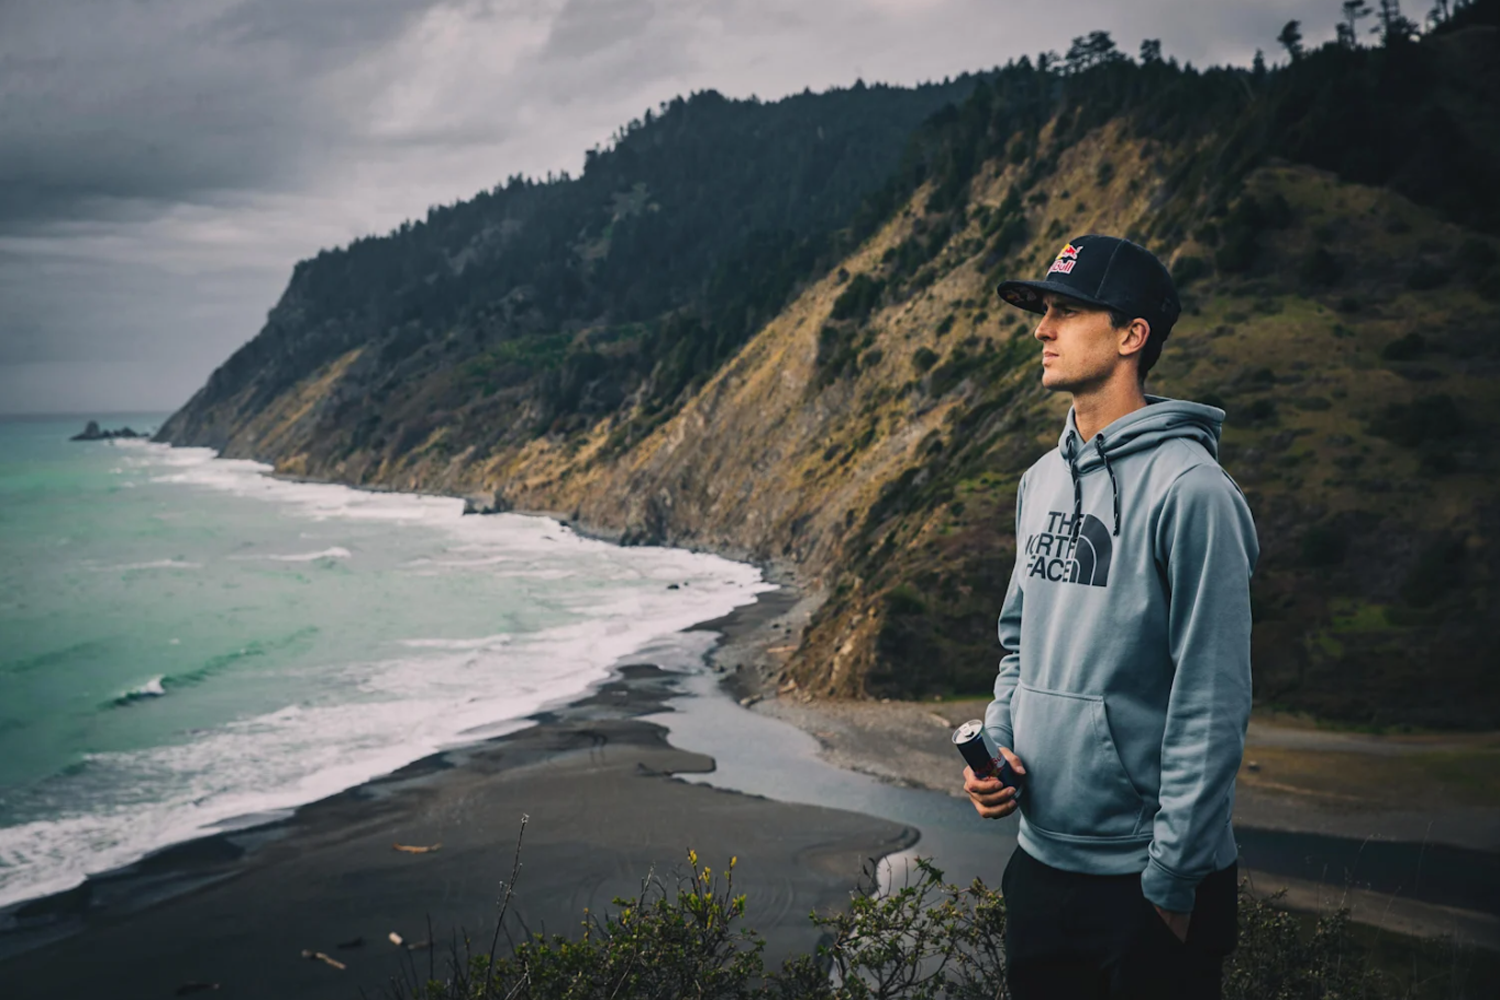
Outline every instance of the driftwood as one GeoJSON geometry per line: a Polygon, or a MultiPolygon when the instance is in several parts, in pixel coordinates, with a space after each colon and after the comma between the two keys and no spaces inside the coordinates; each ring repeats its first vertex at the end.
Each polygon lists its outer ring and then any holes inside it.
{"type": "Polygon", "coordinates": [[[423,854],[433,852],[439,850],[443,844],[439,843],[425,846],[415,845],[407,845],[399,843],[393,843],[393,848],[398,851],[413,854],[423,854]]]}
{"type": "Polygon", "coordinates": [[[348,967],[343,963],[320,951],[316,952],[307,949],[303,949],[301,954],[304,959],[313,960],[319,960],[332,967],[340,970],[344,970],[348,967]]]}

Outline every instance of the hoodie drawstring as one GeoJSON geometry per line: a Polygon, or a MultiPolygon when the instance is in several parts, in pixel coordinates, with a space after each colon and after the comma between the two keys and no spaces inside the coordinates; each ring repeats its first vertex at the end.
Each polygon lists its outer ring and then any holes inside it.
{"type": "MultiPolygon", "coordinates": [[[[1071,536],[1075,542],[1081,527],[1082,507],[1082,494],[1080,476],[1074,461],[1073,448],[1073,438],[1070,431],[1067,441],[1066,459],[1073,485],[1074,495],[1074,503],[1071,536]]],[[[1120,493],[1117,480],[1108,456],[1104,449],[1103,435],[1099,434],[1094,439],[1095,447],[1111,480],[1113,505],[1113,536],[1119,536],[1120,532],[1121,508],[1120,493]]]]}
{"type": "MultiPolygon", "coordinates": [[[[1118,484],[1107,454],[1104,449],[1103,437],[1101,433],[1095,437],[1096,449],[1108,473],[1112,486],[1114,524],[1113,535],[1118,536],[1120,532],[1120,519],[1121,505],[1118,484]]],[[[1079,494],[1077,490],[1077,480],[1075,472],[1075,517],[1079,504],[1079,494]]]]}
{"type": "Polygon", "coordinates": [[[1081,524],[1081,510],[1082,502],[1081,485],[1078,471],[1073,460],[1073,439],[1071,431],[1068,438],[1068,446],[1066,458],[1072,480],[1074,495],[1074,503],[1071,533],[1071,539],[1076,542],[1081,524]]]}

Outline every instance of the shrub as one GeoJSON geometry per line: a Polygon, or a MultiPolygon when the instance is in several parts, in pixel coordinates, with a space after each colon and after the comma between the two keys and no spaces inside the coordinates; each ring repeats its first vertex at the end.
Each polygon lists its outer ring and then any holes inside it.
{"type": "Polygon", "coordinates": [[[1425,339],[1420,333],[1412,332],[1388,343],[1382,350],[1381,354],[1384,359],[1402,361],[1415,359],[1425,351],[1426,345],[1425,339]]]}
{"type": "Polygon", "coordinates": [[[877,306],[885,288],[884,282],[865,273],[861,273],[854,276],[834,303],[831,314],[832,318],[838,320],[850,319],[862,320],[877,306]]]}
{"type": "Polygon", "coordinates": [[[1478,237],[1468,237],[1461,246],[1453,263],[1456,268],[1472,279],[1478,277],[1500,262],[1500,254],[1490,242],[1478,237]]]}
{"type": "Polygon", "coordinates": [[[1419,551],[1401,587],[1401,597],[1410,606],[1420,608],[1429,607],[1462,580],[1466,551],[1465,539],[1461,536],[1443,533],[1433,539],[1419,551]]]}
{"type": "Polygon", "coordinates": [[[932,368],[938,361],[939,355],[925,345],[916,349],[912,359],[914,367],[920,372],[925,372],[932,368]]]}
{"type": "Polygon", "coordinates": [[[1443,286],[1449,280],[1450,274],[1446,267],[1432,263],[1424,262],[1418,264],[1408,275],[1406,281],[1407,287],[1414,290],[1431,290],[1443,286]]]}
{"type": "Polygon", "coordinates": [[[1465,422],[1454,400],[1444,393],[1416,399],[1412,404],[1390,403],[1369,424],[1370,433],[1407,447],[1417,447],[1431,441],[1443,441],[1464,430],[1465,422]]]}
{"type": "Polygon", "coordinates": [[[886,594],[886,607],[891,615],[919,615],[925,613],[927,609],[926,603],[918,593],[909,584],[900,584],[886,594]]]}
{"type": "Polygon", "coordinates": [[[1203,258],[1189,255],[1180,257],[1173,265],[1171,275],[1174,282],[1180,289],[1209,274],[1210,269],[1208,264],[1203,258]]]}
{"type": "MultiPolygon", "coordinates": [[[[858,370],[860,366],[860,351],[871,341],[868,335],[862,343],[855,340],[857,332],[829,324],[820,331],[815,362],[817,373],[815,384],[820,389],[827,387],[846,374],[858,370]]],[[[882,355],[878,348],[867,353],[865,357],[868,364],[876,364],[882,355]],[[876,355],[872,360],[869,355],[876,355]]]]}
{"type": "Polygon", "coordinates": [[[1342,266],[1326,247],[1317,247],[1308,256],[1304,264],[1303,273],[1308,283],[1317,286],[1330,286],[1336,284],[1342,276],[1343,272],[1342,266]]]}
{"type": "Polygon", "coordinates": [[[1337,565],[1343,561],[1347,550],[1348,538],[1344,532],[1331,525],[1313,525],[1306,530],[1301,541],[1301,560],[1304,565],[1318,567],[1337,565]]]}
{"type": "Polygon", "coordinates": [[[1242,409],[1240,417],[1248,423],[1255,424],[1270,421],[1276,417],[1276,407],[1274,401],[1268,398],[1260,398],[1252,401],[1242,409]]]}
{"type": "MultiPolygon", "coordinates": [[[[1003,941],[1007,918],[1003,896],[977,878],[967,888],[947,883],[941,869],[921,857],[886,892],[879,891],[875,869],[868,866],[845,911],[809,918],[823,934],[815,954],[795,956],[773,971],[763,967],[761,936],[741,926],[748,901],[733,891],[733,858],[726,872],[714,874],[689,851],[689,868],[674,893],[650,874],[636,899],[615,899],[618,913],[587,921],[581,938],[533,934],[502,956],[474,952],[467,938],[451,947],[447,977],[421,979],[414,967],[385,991],[398,1000],[599,1000],[610,998],[758,1000],[971,1000],[1008,998],[1003,941]]],[[[1284,892],[1257,899],[1242,878],[1238,896],[1239,946],[1225,963],[1225,1000],[1329,1000],[1390,1000],[1411,995],[1378,965],[1376,948],[1355,943],[1347,907],[1317,918],[1304,930],[1303,919],[1278,907],[1284,892]]],[[[1428,959],[1450,979],[1443,996],[1463,996],[1462,970],[1471,960],[1450,943],[1420,943],[1414,959],[1428,959]]]]}

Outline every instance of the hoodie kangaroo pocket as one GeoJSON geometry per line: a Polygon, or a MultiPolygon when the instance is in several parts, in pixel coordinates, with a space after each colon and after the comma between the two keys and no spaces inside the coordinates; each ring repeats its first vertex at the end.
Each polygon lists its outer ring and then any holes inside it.
{"type": "Polygon", "coordinates": [[[1145,804],[1128,779],[1110,731],[1101,696],[1048,691],[1019,684],[1012,705],[1014,748],[1028,772],[1026,791],[1019,806],[1029,825],[1055,837],[1080,841],[1142,838],[1145,804]]]}

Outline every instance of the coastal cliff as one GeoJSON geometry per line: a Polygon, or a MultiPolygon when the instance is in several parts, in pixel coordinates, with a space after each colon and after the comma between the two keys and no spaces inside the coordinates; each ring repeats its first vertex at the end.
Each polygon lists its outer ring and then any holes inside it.
{"type": "Polygon", "coordinates": [[[1250,498],[1264,549],[1253,584],[1257,699],[1357,723],[1465,726],[1490,724],[1500,708],[1500,682],[1489,665],[1497,636],[1497,470],[1492,431],[1500,422],[1500,202],[1491,182],[1500,167],[1500,34],[1488,3],[1439,32],[1376,50],[1328,47],[1279,68],[1197,70],[1155,57],[1137,63],[1102,45],[1053,65],[1028,61],[916,89],[863,86],[765,103],[698,93],[631,123],[574,178],[510,182],[391,232],[301,261],[264,327],[162,428],[157,439],[270,462],[283,474],[467,496],[480,508],[554,512],[629,543],[671,543],[794,565],[824,601],[791,653],[784,676],[813,694],[926,696],[984,691],[995,671],[994,619],[1014,557],[1013,503],[1020,473],[1056,441],[1068,402],[1042,392],[1031,317],[996,300],[1000,276],[1039,276],[1067,238],[1092,231],[1130,235],[1169,261],[1186,306],[1147,390],[1226,408],[1222,463],[1250,498]]]}

